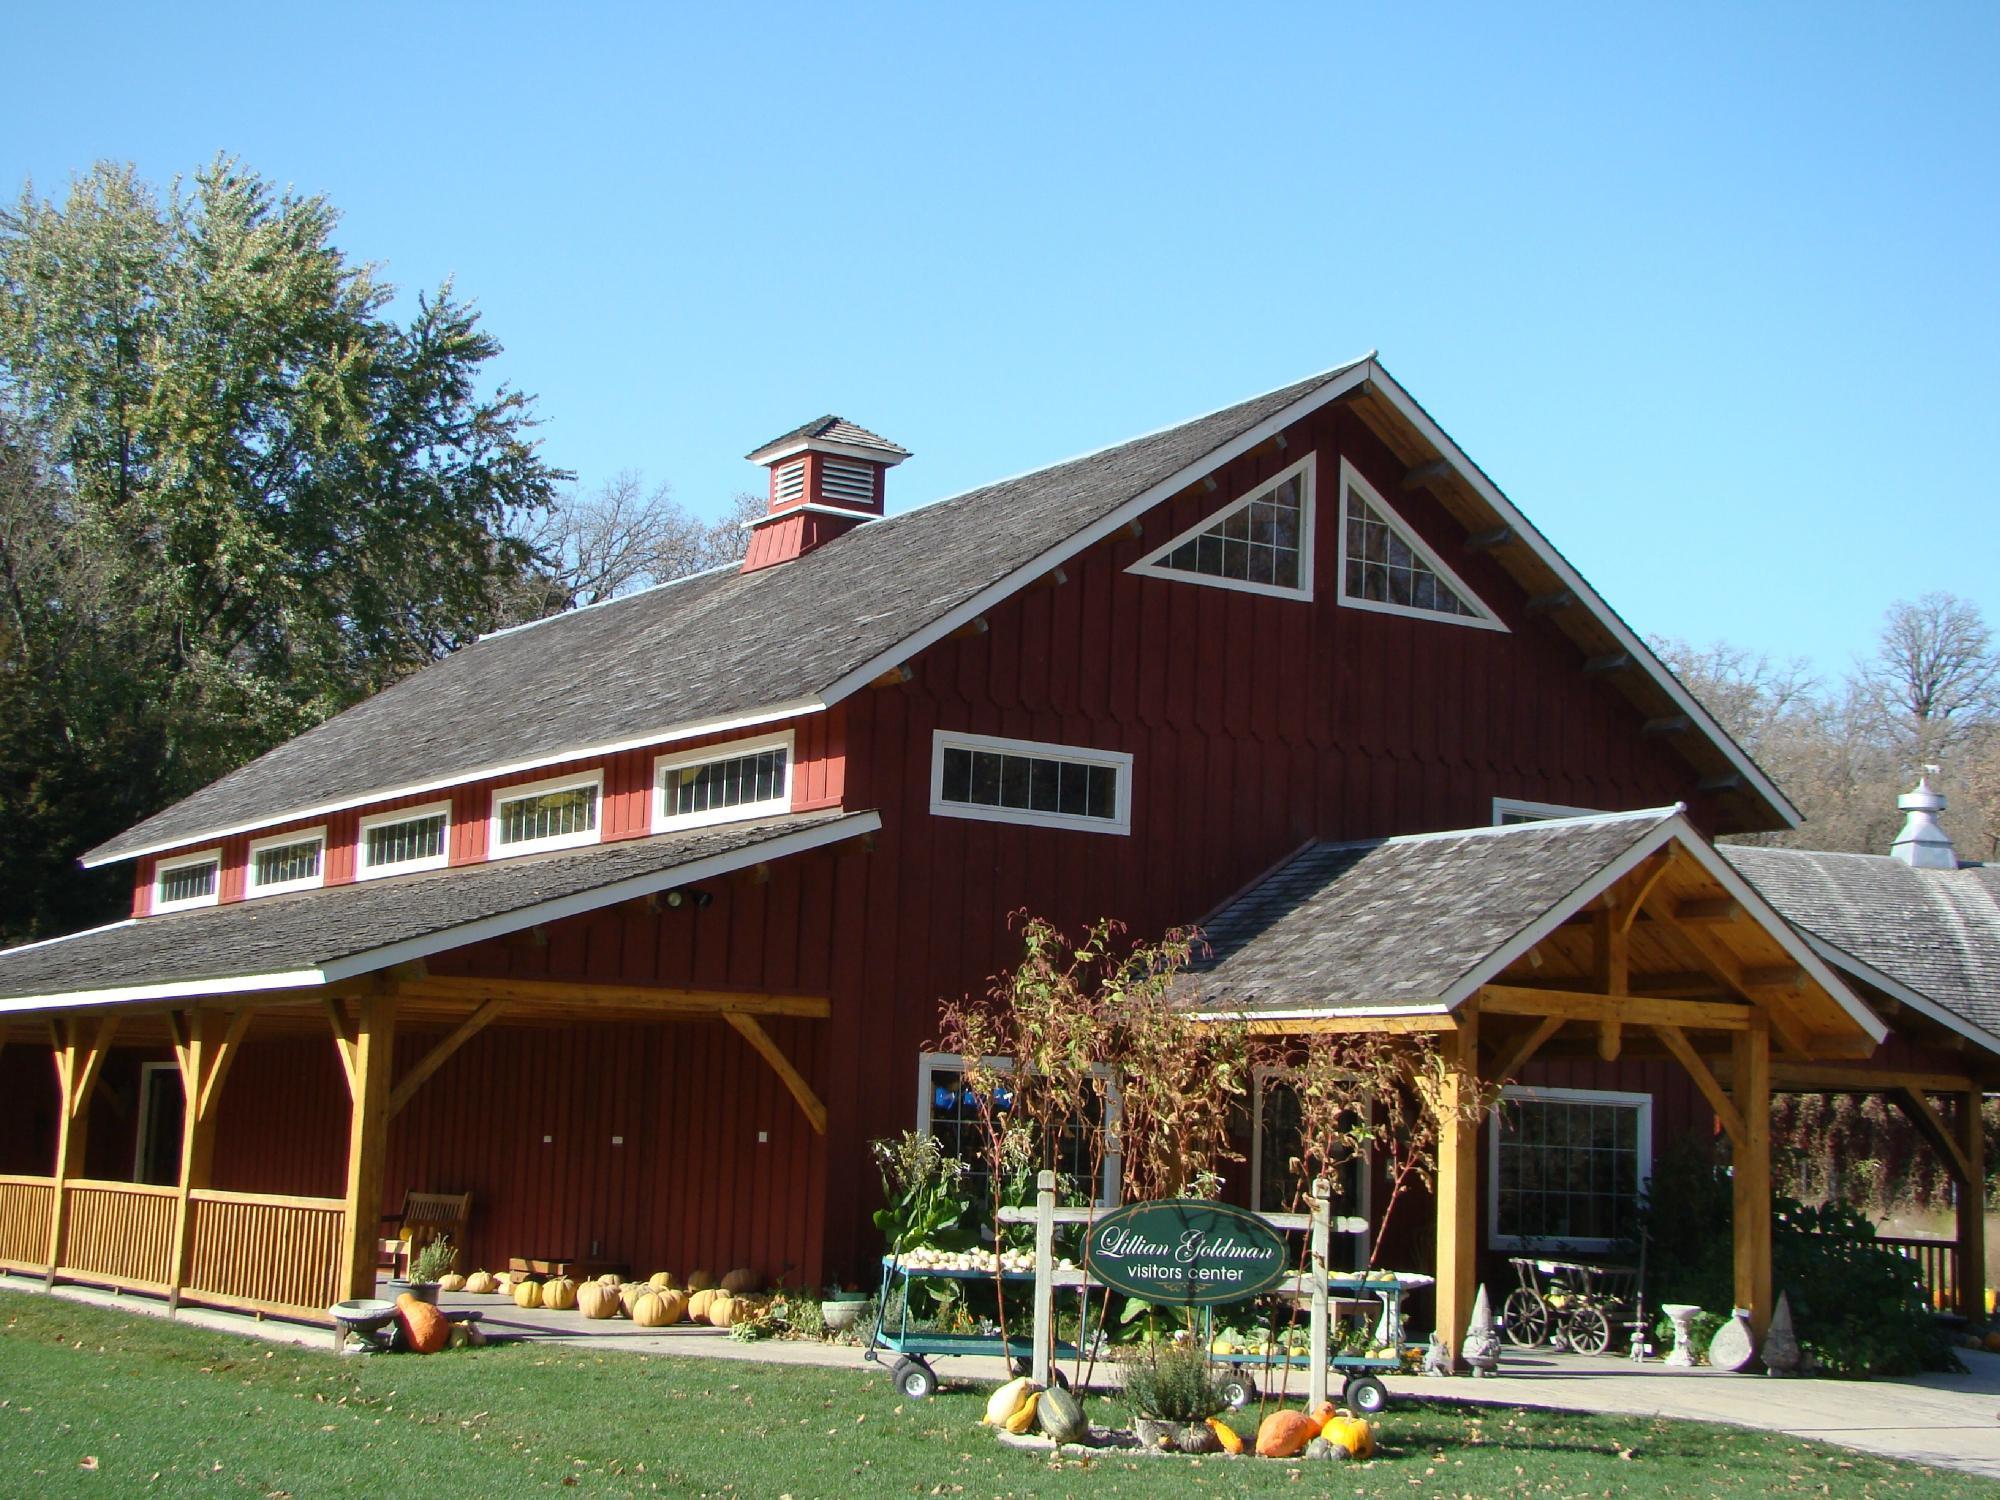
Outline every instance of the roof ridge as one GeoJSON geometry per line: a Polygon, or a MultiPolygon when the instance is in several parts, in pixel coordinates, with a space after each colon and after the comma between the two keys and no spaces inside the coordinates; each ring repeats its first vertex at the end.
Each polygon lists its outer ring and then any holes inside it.
{"type": "Polygon", "coordinates": [[[1663,822],[1673,817],[1686,815],[1686,803],[1676,803],[1650,808],[1535,819],[1518,823],[1483,825],[1410,834],[1386,835],[1370,839],[1337,841],[1317,841],[1311,847],[1330,849],[1362,849],[1464,838],[1502,836],[1558,827],[1606,824],[1629,821],[1663,822]]]}

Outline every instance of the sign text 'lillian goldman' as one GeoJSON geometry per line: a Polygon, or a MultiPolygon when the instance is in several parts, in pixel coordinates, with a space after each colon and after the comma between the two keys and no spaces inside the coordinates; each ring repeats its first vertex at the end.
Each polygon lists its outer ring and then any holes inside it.
{"type": "Polygon", "coordinates": [[[1279,1284],[1291,1269],[1283,1237],[1258,1215],[1211,1200],[1155,1200],[1126,1205],[1094,1223],[1085,1241],[1086,1270],[1092,1279],[1145,1301],[1177,1305],[1230,1303],[1262,1293],[1279,1284]]]}

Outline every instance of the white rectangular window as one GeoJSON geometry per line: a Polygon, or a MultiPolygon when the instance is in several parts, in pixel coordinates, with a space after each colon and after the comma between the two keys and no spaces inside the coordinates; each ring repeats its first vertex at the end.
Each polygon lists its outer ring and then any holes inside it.
{"type": "Polygon", "coordinates": [[[360,824],[357,874],[360,879],[444,868],[449,862],[450,803],[442,802],[421,807],[399,810],[362,819],[360,824]]]}
{"type": "Polygon", "coordinates": [[[323,884],[324,828],[285,833],[253,841],[249,844],[245,895],[254,897],[315,888],[323,884]]]}
{"type": "Polygon", "coordinates": [[[581,846],[598,842],[602,772],[594,772],[585,776],[562,778],[502,789],[493,794],[488,854],[495,857],[581,846]]]}
{"type": "Polygon", "coordinates": [[[1636,1217],[1651,1171],[1651,1095],[1587,1090],[1508,1087],[1496,1107],[1489,1135],[1490,1244],[1495,1249],[1604,1251],[1636,1233],[1636,1217]]]}
{"type": "Polygon", "coordinates": [[[162,860],[156,865],[151,910],[155,913],[217,904],[219,897],[220,850],[211,850],[162,860]]]}
{"type": "Polygon", "coordinates": [[[941,731],[935,734],[932,774],[932,812],[940,815],[1101,832],[1130,833],[1131,757],[1128,753],[941,731]]]}
{"type": "Polygon", "coordinates": [[[654,830],[661,831],[785,813],[790,810],[790,776],[793,736],[788,733],[661,756],[655,762],[654,830]]]}
{"type": "MultiPolygon", "coordinates": [[[[946,1155],[966,1163],[966,1193],[978,1203],[989,1190],[991,1169],[986,1103],[965,1083],[963,1058],[957,1054],[923,1053],[919,1060],[919,1103],[917,1130],[937,1139],[946,1155]]],[[[1116,1153],[1117,1098],[1113,1089],[1109,1103],[1114,1117],[1100,1144],[1091,1138],[1097,1133],[1078,1121],[1066,1129],[1057,1151],[1057,1168],[1074,1183],[1090,1179],[1092,1155],[1101,1149],[1103,1158],[1098,1167],[1098,1204],[1109,1207],[1118,1203],[1123,1161],[1116,1153]]],[[[992,1102],[992,1116],[997,1124],[1011,1107],[1011,1093],[1003,1084],[992,1102]]],[[[1010,1059],[991,1059],[988,1064],[1004,1075],[1013,1072],[1010,1059]]]]}

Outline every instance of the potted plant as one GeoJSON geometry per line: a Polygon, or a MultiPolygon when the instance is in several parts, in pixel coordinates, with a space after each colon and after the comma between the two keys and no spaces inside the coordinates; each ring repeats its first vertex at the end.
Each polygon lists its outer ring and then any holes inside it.
{"type": "Polygon", "coordinates": [[[856,1326],[873,1295],[854,1287],[843,1288],[829,1285],[826,1289],[821,1302],[821,1316],[827,1330],[831,1332],[846,1332],[856,1326]]]}
{"type": "Polygon", "coordinates": [[[1220,1415],[1229,1406],[1225,1395],[1212,1376],[1206,1350],[1191,1338],[1152,1346],[1151,1352],[1126,1368],[1123,1392],[1134,1413],[1136,1434],[1146,1447],[1171,1447],[1187,1453],[1217,1452],[1221,1445],[1206,1419],[1220,1415]]]}
{"type": "Polygon", "coordinates": [[[441,1278],[452,1270],[458,1252],[447,1236],[440,1236],[428,1242],[411,1258],[406,1279],[390,1279],[391,1295],[406,1292],[424,1303],[435,1304],[441,1278]]]}

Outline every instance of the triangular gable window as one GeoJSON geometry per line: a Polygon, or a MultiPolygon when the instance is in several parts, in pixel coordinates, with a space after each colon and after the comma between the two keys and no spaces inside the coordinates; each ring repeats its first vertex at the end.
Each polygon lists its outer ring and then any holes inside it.
{"type": "Polygon", "coordinates": [[[1132,573],[1289,598],[1312,598],[1312,564],[1314,460],[1311,454],[1269,482],[1207,517],[1130,566],[1132,573]]]}
{"type": "Polygon", "coordinates": [[[1344,605],[1499,630],[1507,628],[1453,571],[1407,525],[1359,474],[1343,459],[1341,473],[1340,600],[1344,605]]]}

